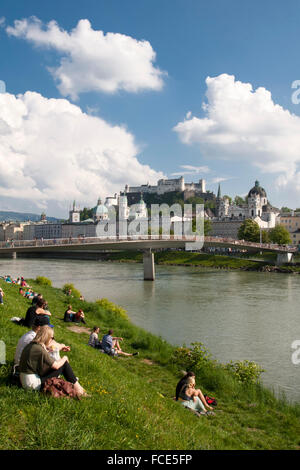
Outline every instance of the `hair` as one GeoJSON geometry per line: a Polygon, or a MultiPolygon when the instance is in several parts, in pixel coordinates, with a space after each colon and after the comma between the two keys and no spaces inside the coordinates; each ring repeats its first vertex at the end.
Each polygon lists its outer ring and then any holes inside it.
{"type": "Polygon", "coordinates": [[[187,379],[186,382],[189,387],[189,388],[193,388],[195,385],[195,380],[194,376],[190,375],[187,379]]]}
{"type": "Polygon", "coordinates": [[[68,305],[68,309],[72,309],[72,306],[70,305],[68,305]]]}
{"type": "Polygon", "coordinates": [[[45,304],[45,301],[42,299],[38,299],[36,303],[37,307],[38,307],[42,308],[45,304]]]}
{"type": "Polygon", "coordinates": [[[35,338],[34,341],[35,342],[42,345],[47,345],[52,337],[53,337],[53,329],[47,325],[43,325],[45,326],[41,326],[37,333],[35,338]]]}
{"type": "Polygon", "coordinates": [[[94,332],[98,330],[99,329],[100,331],[100,327],[96,326],[94,326],[92,330],[92,332],[94,332]]]}
{"type": "Polygon", "coordinates": [[[111,328],[108,332],[109,335],[113,334],[113,330],[111,328]]]}

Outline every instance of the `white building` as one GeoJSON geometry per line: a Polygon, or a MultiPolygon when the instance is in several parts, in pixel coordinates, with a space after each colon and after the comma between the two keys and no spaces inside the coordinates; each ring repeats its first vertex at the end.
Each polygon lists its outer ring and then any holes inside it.
{"type": "Polygon", "coordinates": [[[200,179],[198,183],[185,183],[184,178],[182,177],[175,179],[162,179],[158,180],[157,185],[151,185],[147,184],[135,187],[131,187],[128,185],[125,186],[125,193],[139,193],[156,194],[160,195],[164,194],[168,192],[175,192],[194,191],[200,193],[206,193],[206,187],[204,179],[200,179]]]}

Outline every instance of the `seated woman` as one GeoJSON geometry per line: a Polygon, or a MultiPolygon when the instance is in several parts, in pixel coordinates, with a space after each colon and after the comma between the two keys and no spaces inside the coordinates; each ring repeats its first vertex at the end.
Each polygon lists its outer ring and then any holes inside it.
{"type": "Polygon", "coordinates": [[[78,396],[86,396],[86,393],[83,388],[79,383],[69,363],[68,357],[66,356],[58,360],[52,358],[47,351],[51,346],[54,340],[53,329],[46,325],[41,327],[32,342],[25,346],[21,355],[19,366],[20,378],[21,383],[24,389],[41,390],[48,378],[59,377],[59,375],[63,375],[67,381],[72,383],[78,396]]]}
{"type": "Polygon", "coordinates": [[[102,344],[99,340],[98,337],[99,331],[100,333],[100,328],[96,326],[94,326],[92,330],[92,332],[89,338],[88,345],[94,348],[98,349],[102,349],[102,344]]]}
{"type": "Polygon", "coordinates": [[[76,313],[76,312],[72,310],[72,306],[70,305],[68,305],[68,307],[66,311],[65,312],[64,317],[64,321],[66,322],[70,322],[74,321],[74,320],[76,313]]]}
{"type": "Polygon", "coordinates": [[[176,389],[176,400],[179,400],[183,406],[190,409],[194,412],[201,414],[212,414],[211,411],[207,411],[206,408],[210,410],[214,409],[208,405],[203,394],[200,389],[195,390],[195,374],[192,372],[188,372],[178,383],[176,389]]]}
{"type": "Polygon", "coordinates": [[[85,316],[83,310],[81,309],[79,309],[77,313],[76,312],[75,317],[73,321],[77,323],[83,322],[82,323],[86,324],[85,320],[84,319],[85,316]]]}
{"type": "Polygon", "coordinates": [[[21,294],[24,298],[25,294],[25,293],[23,289],[21,288],[19,288],[19,294],[21,294]]]}
{"type": "Polygon", "coordinates": [[[51,314],[48,309],[47,311],[46,309],[48,306],[47,307],[47,302],[43,299],[39,299],[36,304],[35,316],[40,315],[44,316],[48,318],[48,322],[50,325],[50,318],[51,314]]]}

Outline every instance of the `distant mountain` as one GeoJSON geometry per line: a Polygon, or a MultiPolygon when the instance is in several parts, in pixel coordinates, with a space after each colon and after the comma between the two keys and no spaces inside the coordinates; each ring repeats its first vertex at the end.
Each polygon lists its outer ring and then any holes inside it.
{"type": "MultiPolygon", "coordinates": [[[[9,211],[0,211],[0,220],[1,222],[6,221],[16,221],[20,222],[31,221],[36,222],[40,220],[41,216],[37,214],[31,213],[25,213],[9,211]]],[[[52,222],[57,222],[61,220],[61,219],[56,218],[52,217],[47,217],[47,221],[52,222]]]]}

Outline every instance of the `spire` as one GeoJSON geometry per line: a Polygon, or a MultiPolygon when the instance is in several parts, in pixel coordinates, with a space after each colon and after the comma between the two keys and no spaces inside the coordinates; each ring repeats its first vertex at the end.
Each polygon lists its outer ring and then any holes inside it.
{"type": "Polygon", "coordinates": [[[218,191],[217,198],[220,199],[221,197],[221,195],[220,182],[218,186],[218,191]]]}

